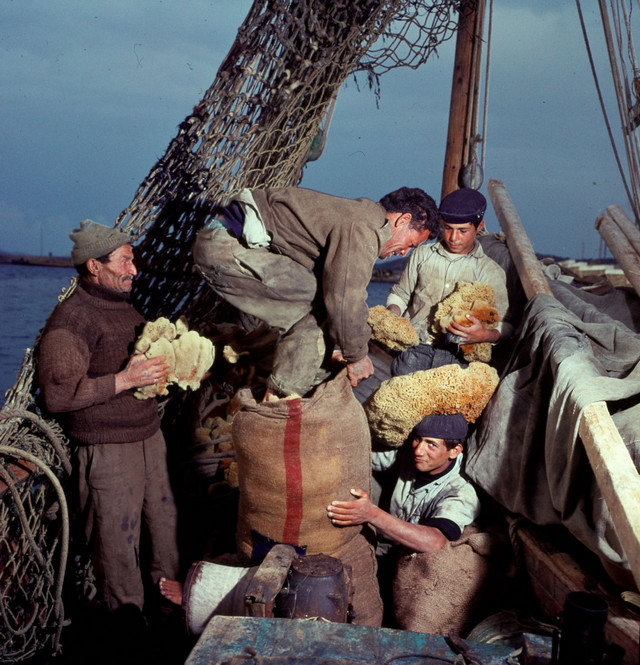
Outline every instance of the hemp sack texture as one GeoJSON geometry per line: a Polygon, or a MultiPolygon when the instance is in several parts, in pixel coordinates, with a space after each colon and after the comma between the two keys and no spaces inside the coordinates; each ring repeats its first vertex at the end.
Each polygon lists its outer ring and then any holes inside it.
{"type": "Polygon", "coordinates": [[[495,610],[496,598],[504,598],[510,583],[509,575],[513,572],[510,546],[507,538],[501,534],[482,531],[473,523],[466,527],[458,540],[448,543],[437,552],[401,554],[398,558],[393,584],[393,607],[398,628],[422,633],[443,634],[454,632],[464,636],[482,619],[495,610]]]}
{"type": "Polygon", "coordinates": [[[452,364],[391,378],[383,382],[365,401],[364,406],[374,442],[393,447],[400,447],[409,435],[413,427],[425,416],[433,413],[448,414],[460,412],[469,423],[476,422],[498,385],[499,379],[496,369],[482,362],[471,362],[467,368],[452,364]]]}
{"type": "Polygon", "coordinates": [[[239,510],[236,540],[238,554],[250,565],[256,549],[255,533],[276,542],[306,548],[306,554],[322,553],[339,559],[352,569],[354,624],[381,625],[382,607],[376,577],[375,551],[363,533],[363,526],[334,527],[326,515],[326,506],[333,500],[350,500],[352,487],[371,491],[371,444],[368,424],[362,407],[353,394],[346,372],[342,370],[335,378],[319,386],[311,397],[257,403],[248,388],[238,392],[242,406],[233,419],[232,434],[238,464],[239,510]]]}

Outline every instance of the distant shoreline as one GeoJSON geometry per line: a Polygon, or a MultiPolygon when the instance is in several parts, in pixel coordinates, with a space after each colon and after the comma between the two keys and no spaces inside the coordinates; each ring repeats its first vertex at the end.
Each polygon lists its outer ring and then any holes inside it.
{"type": "Polygon", "coordinates": [[[47,267],[73,267],[70,257],[46,255],[47,256],[39,255],[0,253],[0,264],[21,265],[47,267]]]}
{"type": "Polygon", "coordinates": [[[371,281],[381,283],[394,283],[398,282],[402,273],[402,270],[387,270],[375,268],[372,273],[371,281]]]}

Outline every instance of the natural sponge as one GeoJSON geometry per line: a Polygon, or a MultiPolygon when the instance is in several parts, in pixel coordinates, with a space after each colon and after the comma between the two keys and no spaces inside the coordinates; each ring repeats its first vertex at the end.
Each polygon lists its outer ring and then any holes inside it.
{"type": "Polygon", "coordinates": [[[134,346],[134,353],[142,353],[148,358],[163,356],[169,367],[167,375],[162,381],[148,386],[137,388],[134,394],[139,400],[168,394],[168,386],[175,383],[181,388],[197,389],[204,374],[209,370],[214,360],[214,347],[212,342],[195,331],[189,331],[186,321],[182,316],[175,324],[163,317],[153,321],[147,322],[134,346]]]}
{"type": "Polygon", "coordinates": [[[373,441],[395,447],[401,446],[413,428],[424,416],[434,413],[448,414],[458,412],[462,413],[468,422],[475,422],[483,410],[498,385],[498,375],[495,369],[484,363],[472,361],[466,369],[453,364],[392,378],[380,384],[364,403],[364,407],[370,426],[373,441]]]}
{"type": "Polygon", "coordinates": [[[191,330],[177,336],[173,343],[176,358],[174,373],[170,379],[184,389],[188,388],[197,389],[204,374],[212,365],[214,358],[214,348],[212,342],[208,339],[199,335],[196,331],[191,330]]]}
{"type": "Polygon", "coordinates": [[[382,305],[377,305],[369,309],[368,323],[372,329],[372,338],[380,342],[391,350],[397,350],[402,351],[412,346],[419,344],[419,337],[409,320],[392,312],[382,305]]]}
{"type": "MultiPolygon", "coordinates": [[[[495,301],[493,288],[490,284],[481,282],[461,282],[457,283],[453,292],[439,303],[434,314],[434,322],[432,327],[434,334],[446,334],[448,326],[453,321],[465,327],[472,325],[466,317],[469,313],[480,320],[486,328],[491,329],[496,327],[499,321],[498,313],[494,305],[495,301]]],[[[472,344],[461,344],[460,348],[466,361],[479,361],[488,362],[491,358],[491,344],[486,342],[472,344]]]]}

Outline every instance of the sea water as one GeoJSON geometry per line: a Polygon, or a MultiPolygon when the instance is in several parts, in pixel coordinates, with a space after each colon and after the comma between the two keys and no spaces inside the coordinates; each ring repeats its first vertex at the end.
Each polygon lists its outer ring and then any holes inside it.
{"type": "Polygon", "coordinates": [[[4,403],[4,394],[14,383],[21,365],[26,349],[31,348],[47,317],[57,302],[57,296],[62,293],[62,289],[68,287],[71,277],[76,274],[73,268],[31,266],[0,264],[0,404],[4,403]]]}
{"type": "MultiPolygon", "coordinates": [[[[0,306],[1,310],[0,343],[0,405],[4,403],[5,392],[14,384],[26,350],[32,348],[35,340],[57,302],[57,298],[68,285],[72,276],[76,274],[73,268],[29,266],[0,264],[0,306]]],[[[368,305],[372,306],[384,303],[391,284],[372,282],[368,288],[368,305]]]]}

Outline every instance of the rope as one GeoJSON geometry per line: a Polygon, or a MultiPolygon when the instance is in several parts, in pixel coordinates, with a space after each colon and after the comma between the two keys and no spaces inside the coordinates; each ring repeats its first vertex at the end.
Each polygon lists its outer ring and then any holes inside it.
{"type": "Polygon", "coordinates": [[[5,407],[0,409],[0,420],[8,420],[14,418],[22,418],[31,422],[41,429],[41,430],[47,437],[49,441],[58,455],[63,465],[65,471],[69,476],[72,470],[71,463],[60,441],[51,427],[43,420],[34,414],[23,409],[5,407]]]}
{"type": "MultiPolygon", "coordinates": [[[[52,609],[55,629],[52,640],[53,652],[58,652],[61,633],[64,621],[64,613],[62,599],[63,584],[68,555],[69,533],[69,523],[68,508],[65,493],[59,481],[50,469],[35,455],[11,446],[0,445],[0,454],[29,462],[38,468],[48,479],[55,492],[60,506],[61,532],[59,542],[58,572],[54,588],[52,609]]],[[[28,540],[41,571],[27,571],[28,564],[22,564],[25,570],[24,575],[28,580],[32,576],[36,579],[52,582],[51,575],[47,564],[55,559],[55,549],[47,540],[47,529],[43,529],[41,534],[42,546],[47,554],[47,560],[43,555],[28,519],[23,503],[15,484],[4,468],[0,467],[0,476],[7,485],[14,499],[14,505],[19,517],[22,528],[23,537],[28,540]]],[[[34,609],[29,620],[19,628],[12,627],[7,618],[4,601],[0,605],[4,621],[4,626],[15,636],[27,634],[37,618],[39,630],[46,629],[45,614],[41,608],[34,609]]],[[[3,601],[12,599],[6,592],[11,578],[6,575],[6,586],[1,595],[3,601]]],[[[33,603],[39,600],[41,604],[46,605],[45,593],[41,593],[39,598],[30,597],[29,600],[33,603]]],[[[17,585],[21,583],[21,568],[18,568],[18,573],[12,576],[17,585]]],[[[9,647],[10,641],[5,638],[3,648],[9,647]]],[[[48,641],[46,636],[41,646],[48,641]]],[[[4,538],[10,535],[5,533],[4,538]]],[[[7,573],[6,566],[3,572],[7,573]]]]}
{"type": "Polygon", "coordinates": [[[485,72],[485,82],[484,87],[485,93],[483,107],[482,146],[480,163],[484,169],[485,161],[485,157],[488,115],[489,86],[490,74],[492,36],[493,14],[493,0],[489,0],[489,14],[487,32],[487,50],[485,72]]]}
{"type": "MultiPolygon", "coordinates": [[[[632,207],[636,212],[638,208],[638,190],[639,179],[638,175],[637,142],[635,152],[633,146],[636,136],[630,123],[630,111],[632,107],[630,87],[625,73],[623,39],[622,34],[620,14],[614,0],[611,3],[611,12],[614,19],[612,32],[611,25],[604,1],[600,0],[600,9],[610,63],[610,67],[613,77],[621,124],[624,129],[623,138],[631,182],[631,188],[634,198],[632,207]],[[612,36],[615,35],[615,42],[612,36]]],[[[627,41],[629,49],[632,44],[627,41]]]]}
{"type": "Polygon", "coordinates": [[[633,206],[633,199],[630,191],[616,144],[611,128],[602,92],[596,70],[583,16],[580,0],[576,0],[576,4],[586,49],[601,109],[614,155],[627,197],[633,206]]]}

